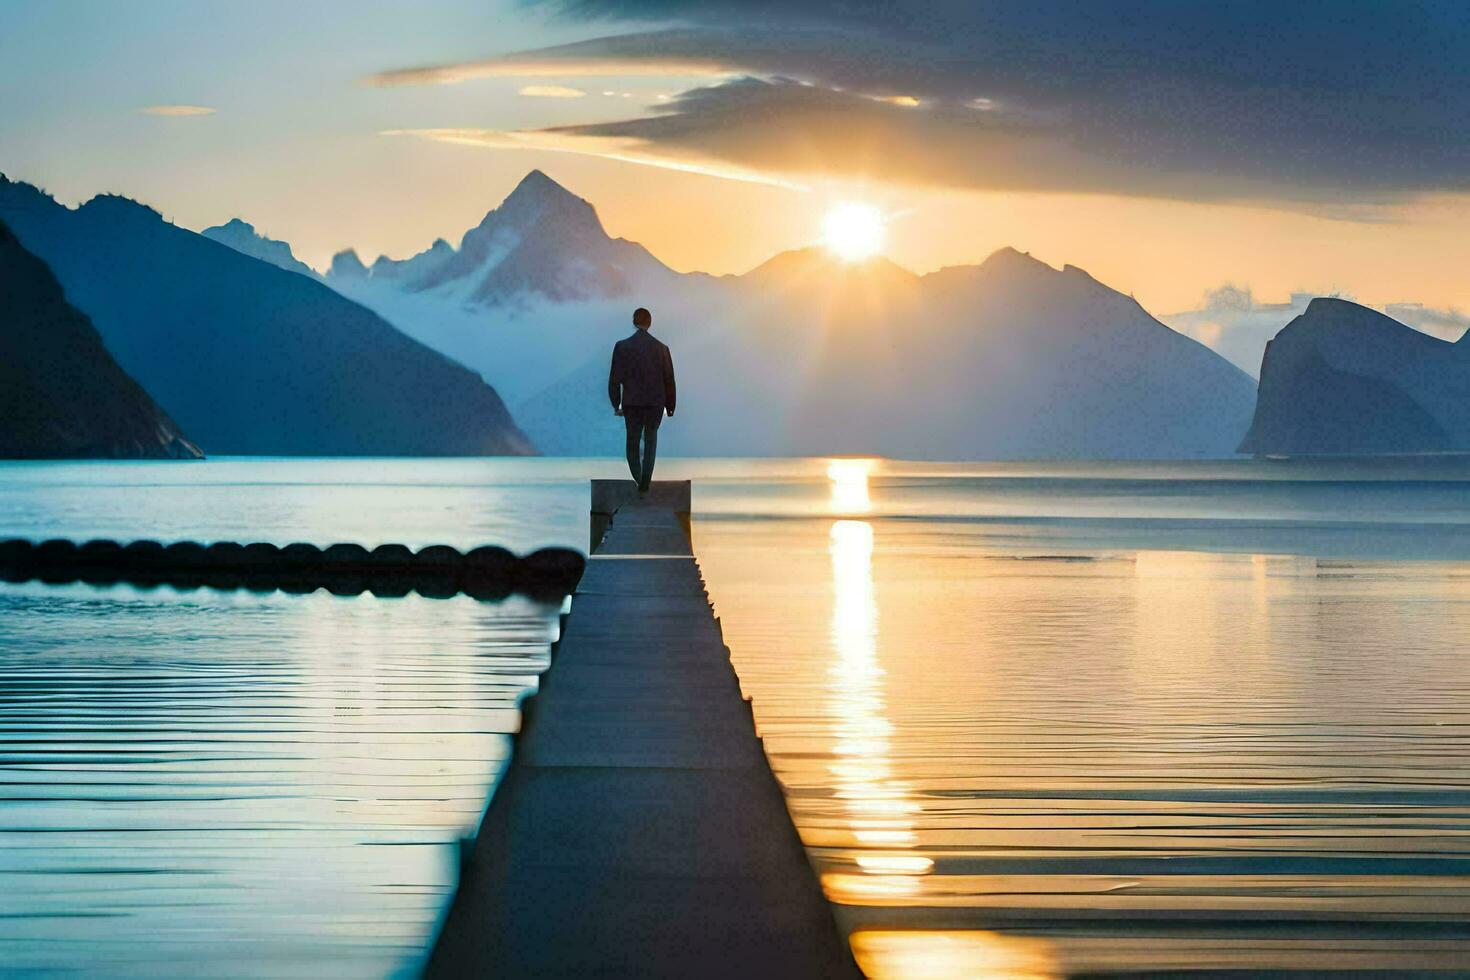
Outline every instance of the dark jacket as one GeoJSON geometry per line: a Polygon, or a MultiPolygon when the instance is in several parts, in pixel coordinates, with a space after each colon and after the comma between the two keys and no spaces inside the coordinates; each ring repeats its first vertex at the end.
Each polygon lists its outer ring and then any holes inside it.
{"type": "Polygon", "coordinates": [[[675,411],[676,397],[674,369],[669,348],[645,330],[636,330],[633,335],[618,342],[613,350],[608,390],[613,408],[638,407],[665,409],[671,414],[675,411]]]}

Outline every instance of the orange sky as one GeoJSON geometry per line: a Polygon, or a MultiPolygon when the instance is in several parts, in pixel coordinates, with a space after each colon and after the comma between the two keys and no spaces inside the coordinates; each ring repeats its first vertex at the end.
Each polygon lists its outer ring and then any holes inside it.
{"type": "Polygon", "coordinates": [[[1285,299],[1291,291],[1344,292],[1371,303],[1414,301],[1442,307],[1470,307],[1464,229],[1470,208],[1464,200],[1446,199],[1403,207],[1391,221],[1346,221],[1277,209],[1102,196],[962,191],[839,182],[797,190],[569,154],[474,147],[404,137],[374,136],[360,154],[333,164],[330,179],[308,179],[282,185],[271,171],[226,170],[188,190],[159,173],[156,188],[134,189],[145,200],[165,200],[171,219],[201,228],[236,215],[220,201],[226,195],[256,202],[241,214],[271,236],[290,241],[303,261],[324,268],[335,249],[354,245],[368,262],[382,252],[401,258],[443,236],[453,242],[536,166],[595,204],[610,234],[640,241],[676,269],[742,273],[781,250],[819,241],[822,215],[836,200],[871,201],[891,214],[887,254],[917,272],[976,261],[1009,244],[1055,265],[1076,264],[1158,312],[1192,308],[1206,290],[1227,281],[1251,286],[1259,300],[1285,299]]]}
{"type": "MultiPolygon", "coordinates": [[[[723,178],[600,157],[586,140],[577,153],[469,145],[387,133],[462,126],[547,137],[563,127],[655,114],[668,99],[711,82],[699,63],[663,65],[617,78],[564,74],[498,65],[503,77],[474,77],[456,84],[374,85],[374,72],[575,40],[595,29],[506,2],[381,5],[346,20],[328,7],[264,0],[271,17],[251,5],[144,5],[123,19],[108,5],[60,0],[26,7],[0,35],[0,172],[39,183],[70,204],[109,190],[140,199],[195,230],[241,216],[321,269],[338,249],[355,246],[368,262],[381,253],[403,257],[443,236],[455,243],[531,169],[538,167],[596,205],[610,233],[640,241],[675,269],[744,272],[779,251],[819,241],[823,214],[836,200],[864,200],[892,214],[887,254],[917,272],[982,260],[998,247],[1014,245],[1054,265],[1077,264],[1161,314],[1196,307],[1205,291],[1228,281],[1252,289],[1258,301],[1284,300],[1291,291],[1342,292],[1367,303],[1416,302],[1470,309],[1470,285],[1465,280],[1467,198],[1438,198],[1381,208],[1367,220],[1337,220],[1276,207],[1193,203],[1174,180],[1172,200],[1031,190],[1002,192],[824,179],[809,167],[801,175],[761,174],[805,189],[723,178]],[[198,106],[199,112],[166,112],[168,106],[198,106]]],[[[947,158],[980,172],[994,161],[979,153],[947,158]]],[[[920,156],[939,152],[918,139],[904,151],[920,156]]],[[[667,146],[661,162],[674,164],[683,147],[667,146]]]]}

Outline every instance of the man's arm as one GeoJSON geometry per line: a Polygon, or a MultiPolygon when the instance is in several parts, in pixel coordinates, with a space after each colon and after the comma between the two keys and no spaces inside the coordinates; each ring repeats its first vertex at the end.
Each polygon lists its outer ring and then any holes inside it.
{"type": "Polygon", "coordinates": [[[608,394],[615,414],[621,414],[621,390],[619,366],[619,347],[615,345],[612,356],[608,384],[608,394]]]}
{"type": "Polygon", "coordinates": [[[672,417],[675,411],[676,399],[676,389],[674,369],[671,352],[668,347],[663,346],[663,376],[667,416],[672,417]]]}

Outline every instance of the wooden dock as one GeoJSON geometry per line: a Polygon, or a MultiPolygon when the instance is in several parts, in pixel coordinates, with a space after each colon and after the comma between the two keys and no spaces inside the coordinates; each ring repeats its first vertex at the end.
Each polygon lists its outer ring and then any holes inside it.
{"type": "Polygon", "coordinates": [[[790,819],[779,787],[768,766],[707,596],[688,532],[689,483],[658,483],[640,502],[630,481],[593,481],[594,547],[540,692],[527,702],[512,762],[488,809],[426,973],[431,977],[852,977],[858,975],[790,819]]]}

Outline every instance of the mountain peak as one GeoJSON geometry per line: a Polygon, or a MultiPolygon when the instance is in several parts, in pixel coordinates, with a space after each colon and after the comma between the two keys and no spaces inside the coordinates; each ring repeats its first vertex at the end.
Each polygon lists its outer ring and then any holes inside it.
{"type": "Polygon", "coordinates": [[[140,217],[163,221],[161,213],[152,207],[122,195],[106,193],[96,195],[82,205],[79,210],[123,218],[140,217]]]}
{"type": "Polygon", "coordinates": [[[288,243],[272,239],[259,233],[251,223],[235,216],[224,224],[204,229],[201,235],[244,254],[276,266],[281,269],[314,278],[319,278],[316,272],[296,258],[288,243]]]}
{"type": "Polygon", "coordinates": [[[237,233],[253,235],[257,234],[255,227],[250,223],[238,217],[234,217],[224,224],[216,227],[217,229],[233,233],[237,233]]]}
{"type": "Polygon", "coordinates": [[[1340,297],[1329,297],[1319,296],[1309,299],[1304,315],[1311,315],[1317,317],[1336,315],[1355,314],[1359,311],[1384,316],[1357,303],[1340,297]]]}
{"type": "Polygon", "coordinates": [[[1385,314],[1349,300],[1335,297],[1316,297],[1267,344],[1263,357],[1255,416],[1240,451],[1284,455],[1343,455],[1460,452],[1470,450],[1470,416],[1465,412],[1463,394],[1470,379],[1470,363],[1455,344],[1417,330],[1385,314]]]}
{"type": "Polygon", "coordinates": [[[1336,297],[1315,297],[1308,302],[1306,310],[1282,329],[1295,328],[1295,332],[1328,332],[1339,334],[1349,331],[1378,331],[1416,333],[1412,328],[1378,311],[1349,300],[1336,297]]]}
{"type": "Polygon", "coordinates": [[[531,170],[517,185],[498,207],[485,217],[489,223],[493,214],[497,222],[507,222],[523,227],[531,223],[552,218],[576,223],[599,233],[603,231],[594,207],[586,200],[577,196],[539,170],[531,170]]]}
{"type": "Polygon", "coordinates": [[[518,194],[553,194],[558,193],[576,196],[539,169],[532,169],[521,180],[513,191],[511,196],[518,194]]]}
{"type": "Polygon", "coordinates": [[[861,281],[869,282],[906,283],[918,280],[914,274],[886,257],[881,255],[854,262],[845,261],[822,246],[810,246],[778,253],[740,278],[755,282],[778,281],[836,284],[861,281]]]}
{"type": "Polygon", "coordinates": [[[0,199],[9,206],[18,206],[35,208],[48,207],[62,207],[50,194],[40,187],[24,181],[13,180],[0,172],[0,199]]]}
{"type": "Polygon", "coordinates": [[[979,267],[983,269],[1009,269],[1056,272],[1055,268],[1027,253],[1010,246],[1005,246],[995,251],[983,261],[979,267]]]}
{"type": "Polygon", "coordinates": [[[1316,297],[1309,302],[1305,311],[1286,324],[1268,344],[1262,369],[1264,374],[1268,361],[1280,361],[1288,349],[1322,352],[1336,368],[1370,374],[1383,369],[1386,362],[1402,355],[1436,358],[1457,346],[1452,342],[1420,331],[1384,313],[1353,301],[1337,297],[1316,297]]]}
{"type": "Polygon", "coordinates": [[[333,256],[327,278],[334,280],[347,279],[362,279],[367,277],[368,271],[355,249],[350,248],[338,252],[333,256]]]}
{"type": "Polygon", "coordinates": [[[458,249],[440,237],[427,249],[407,259],[380,258],[365,269],[355,255],[341,254],[334,262],[327,278],[340,283],[366,279],[413,293],[438,291],[438,298],[490,307],[534,296],[552,300],[592,299],[626,295],[635,282],[661,280],[672,273],[638,244],[608,237],[593,206],[539,170],[530,170],[503,200],[460,238],[458,249]]]}

